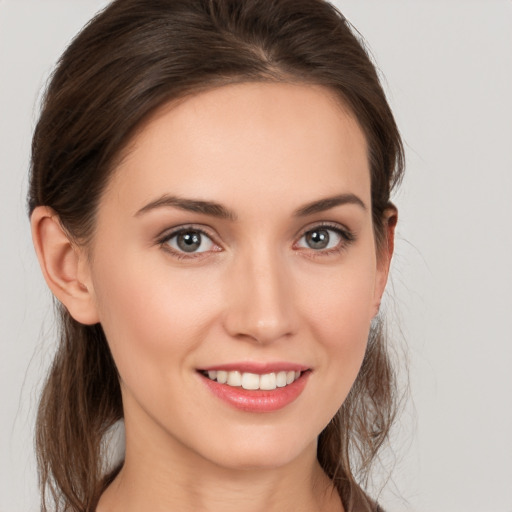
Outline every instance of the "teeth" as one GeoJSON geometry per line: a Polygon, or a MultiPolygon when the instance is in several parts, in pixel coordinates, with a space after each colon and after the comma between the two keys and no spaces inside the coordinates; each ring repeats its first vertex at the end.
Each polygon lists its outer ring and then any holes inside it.
{"type": "Polygon", "coordinates": [[[266,390],[274,390],[276,387],[276,374],[274,373],[270,373],[268,374],[264,374],[260,376],[260,380],[259,389],[266,390]]]}
{"type": "Polygon", "coordinates": [[[242,377],[240,372],[236,371],[232,371],[228,372],[227,384],[230,386],[236,387],[241,386],[242,382],[242,377]]]}
{"type": "Polygon", "coordinates": [[[287,384],[287,373],[284,371],[280,371],[282,372],[278,372],[276,376],[276,383],[277,387],[285,387],[287,384]]]}
{"type": "Polygon", "coordinates": [[[260,388],[260,379],[259,375],[251,373],[243,373],[242,376],[241,381],[241,385],[244,389],[251,390],[256,390],[260,388]]]}
{"type": "Polygon", "coordinates": [[[301,371],[282,371],[275,373],[262,374],[262,375],[246,372],[215,370],[211,370],[205,373],[211,380],[215,380],[222,384],[226,384],[233,387],[241,387],[247,390],[273,390],[279,387],[284,387],[292,383],[300,377],[301,371]]]}

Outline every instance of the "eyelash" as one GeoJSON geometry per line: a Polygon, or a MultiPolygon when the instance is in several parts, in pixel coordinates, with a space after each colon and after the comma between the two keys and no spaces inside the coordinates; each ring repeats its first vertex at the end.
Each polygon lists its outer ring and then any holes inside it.
{"type": "MultiPolygon", "coordinates": [[[[342,228],[338,225],[327,223],[319,223],[302,231],[297,242],[294,243],[294,247],[309,233],[319,230],[331,231],[337,234],[342,240],[337,246],[329,249],[321,250],[315,250],[311,248],[297,248],[296,250],[309,252],[311,257],[315,258],[328,256],[341,253],[347,249],[356,239],[355,234],[346,228],[342,228]]],[[[221,247],[215,241],[212,235],[202,228],[192,225],[180,227],[164,234],[157,239],[157,244],[164,250],[172,254],[172,256],[180,260],[188,260],[205,257],[211,252],[221,252],[220,248],[212,251],[194,252],[188,253],[176,250],[169,245],[169,241],[183,233],[194,232],[206,237],[210,240],[215,247],[221,247]]]]}
{"type": "MultiPolygon", "coordinates": [[[[191,253],[182,252],[174,249],[169,245],[169,241],[183,233],[192,232],[197,233],[210,239],[215,246],[219,248],[219,245],[215,243],[214,238],[212,235],[202,228],[199,228],[193,225],[188,225],[186,226],[181,226],[178,228],[166,233],[157,239],[157,243],[161,246],[162,249],[166,251],[179,260],[189,260],[203,257],[211,251],[191,253]]],[[[220,249],[212,251],[219,253],[220,249]]]]}
{"type": "MultiPolygon", "coordinates": [[[[319,230],[331,231],[337,234],[341,239],[340,243],[333,248],[321,250],[315,250],[311,248],[298,248],[298,250],[304,250],[308,252],[308,256],[313,258],[324,257],[339,254],[347,250],[350,245],[356,241],[356,237],[354,233],[346,228],[340,226],[340,225],[328,223],[326,222],[317,224],[302,231],[302,233],[298,239],[300,241],[309,233],[319,230]]],[[[298,243],[297,241],[294,245],[298,243]]]]}

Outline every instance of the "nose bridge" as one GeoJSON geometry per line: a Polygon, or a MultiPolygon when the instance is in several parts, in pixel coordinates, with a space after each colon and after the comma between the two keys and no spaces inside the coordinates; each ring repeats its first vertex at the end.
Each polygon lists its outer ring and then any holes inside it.
{"type": "Polygon", "coordinates": [[[238,255],[231,269],[228,309],[226,316],[226,328],[232,335],[250,337],[261,343],[269,343],[294,332],[294,308],[290,284],[289,271],[281,254],[271,246],[260,244],[257,248],[253,248],[242,255],[238,255]]]}

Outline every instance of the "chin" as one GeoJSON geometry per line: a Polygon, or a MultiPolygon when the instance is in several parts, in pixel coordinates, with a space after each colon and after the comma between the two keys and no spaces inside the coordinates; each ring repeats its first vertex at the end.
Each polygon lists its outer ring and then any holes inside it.
{"type": "Polygon", "coordinates": [[[316,459],[317,437],[305,439],[303,430],[298,438],[288,431],[271,432],[269,428],[257,433],[246,432],[242,435],[230,435],[225,437],[223,444],[216,449],[214,445],[210,444],[203,453],[203,457],[219,466],[229,470],[273,470],[293,464],[296,460],[301,460],[305,457],[316,459]]]}

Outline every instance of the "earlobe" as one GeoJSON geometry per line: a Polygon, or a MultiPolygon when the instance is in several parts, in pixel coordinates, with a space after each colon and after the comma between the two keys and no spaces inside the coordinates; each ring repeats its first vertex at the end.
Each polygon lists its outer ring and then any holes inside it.
{"type": "Polygon", "coordinates": [[[49,207],[39,206],[32,212],[31,219],[32,237],[38,259],[45,279],[52,292],[56,297],[66,308],[74,319],[81,323],[91,325],[99,321],[91,284],[85,282],[88,274],[84,272],[85,262],[85,254],[69,239],[67,234],[62,227],[59,219],[55,212],[49,207]]]}
{"type": "Polygon", "coordinates": [[[394,250],[395,229],[398,219],[398,212],[395,206],[390,204],[383,214],[383,234],[384,238],[378,250],[377,272],[375,290],[374,317],[378,314],[382,298],[389,275],[390,265],[394,250]]]}

